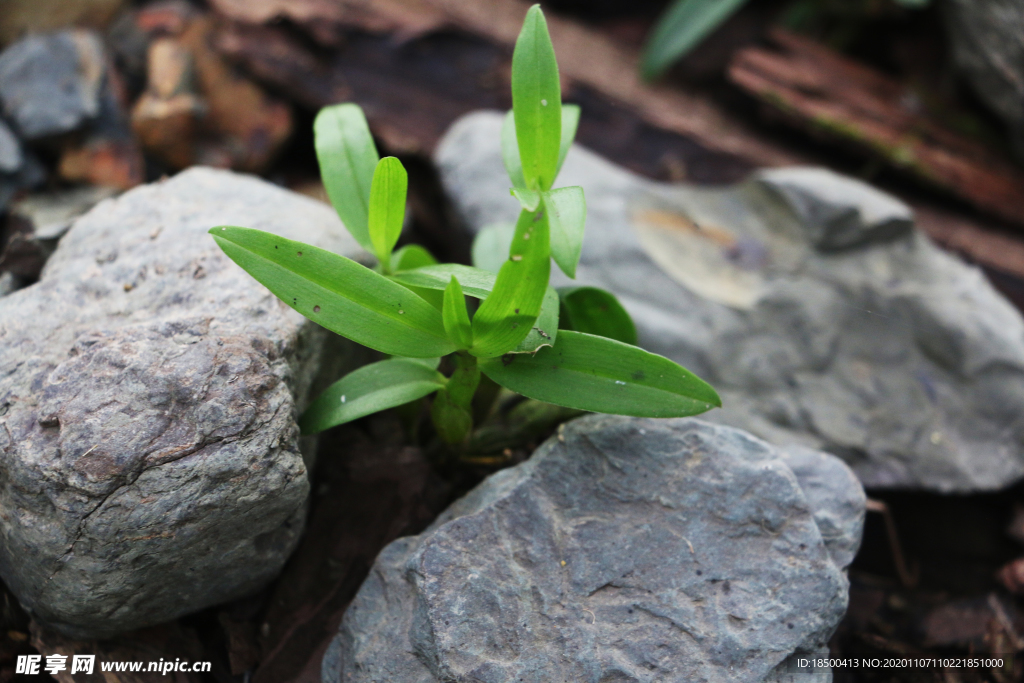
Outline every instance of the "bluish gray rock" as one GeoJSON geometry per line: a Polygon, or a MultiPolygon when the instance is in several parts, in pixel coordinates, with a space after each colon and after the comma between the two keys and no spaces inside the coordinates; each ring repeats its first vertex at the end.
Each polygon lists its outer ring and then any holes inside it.
{"type": "Polygon", "coordinates": [[[294,547],[303,527],[309,483],[295,419],[317,384],[333,380],[332,369],[351,347],[335,348],[328,333],[283,304],[224,255],[207,231],[218,224],[246,224],[350,255],[359,251],[330,207],[255,178],[198,168],[104,201],[74,223],[47,264],[38,283],[0,298],[0,545],[0,576],[36,620],[74,637],[98,638],[164,621],[255,591],[276,575],[294,547]]]}
{"type": "Polygon", "coordinates": [[[94,31],[70,30],[51,34],[29,36],[7,47],[0,55],[0,105],[23,139],[32,140],[67,133],[76,129],[99,114],[101,89],[104,81],[105,67],[102,43],[94,31]]]}
{"type": "Polygon", "coordinates": [[[24,162],[24,158],[19,141],[4,121],[0,118],[0,173],[7,174],[13,173],[19,170],[24,162]]]}
{"type": "Polygon", "coordinates": [[[943,12],[955,62],[965,82],[976,92],[983,102],[1007,124],[1016,148],[1018,158],[1024,161],[1024,0],[942,0],[940,6],[943,12]]]}
{"type": "MultiPolygon", "coordinates": [[[[493,475],[449,509],[422,535],[395,541],[382,552],[348,611],[323,663],[323,683],[470,683],[625,682],[776,681],[797,653],[820,652],[846,610],[848,583],[842,568],[859,544],[864,512],[864,492],[849,470],[833,456],[797,454],[802,479],[786,464],[790,456],[741,431],[692,419],[657,420],[591,415],[565,425],[525,463],[493,475]],[[816,520],[828,518],[831,537],[825,542],[816,520]],[[813,495],[804,491],[803,480],[812,481],[813,495]]],[[[808,681],[829,680],[825,671],[808,681]]]]}
{"type": "MultiPolygon", "coordinates": [[[[964,492],[1003,488],[1024,475],[1024,319],[988,282],[979,270],[942,251],[912,227],[907,206],[861,182],[821,169],[792,168],[762,171],[736,186],[715,188],[663,184],[642,179],[574,145],[556,184],[584,186],[588,205],[587,229],[576,281],[613,291],[636,321],[641,346],[679,362],[717,387],[725,408],[707,413],[705,418],[741,428],[780,446],[798,444],[840,455],[866,485],[964,492]]],[[[515,220],[519,210],[500,159],[500,114],[476,112],[455,123],[436,151],[444,184],[466,224],[475,231],[488,224],[515,220]]],[[[555,272],[557,286],[570,282],[555,272]]]]}

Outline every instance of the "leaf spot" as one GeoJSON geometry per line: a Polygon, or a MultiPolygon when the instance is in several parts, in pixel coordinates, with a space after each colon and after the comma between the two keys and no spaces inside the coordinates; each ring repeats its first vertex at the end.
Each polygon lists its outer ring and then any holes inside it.
{"type": "Polygon", "coordinates": [[[615,384],[625,386],[626,384],[626,382],[617,380],[616,379],[615,384]]]}
{"type": "Polygon", "coordinates": [[[313,309],[314,313],[319,313],[320,311],[321,310],[319,305],[315,305],[313,309]]]}
{"type": "Polygon", "coordinates": [[[301,251],[299,251],[298,250],[297,255],[301,257],[303,255],[301,251]]]}
{"type": "Polygon", "coordinates": [[[523,256],[518,254],[516,255],[512,255],[511,258],[512,261],[517,262],[521,261],[523,257],[523,256]]]}
{"type": "Polygon", "coordinates": [[[547,101],[546,99],[542,99],[541,102],[542,106],[547,106],[547,101]]]}
{"type": "Polygon", "coordinates": [[[517,314],[519,314],[521,309],[517,308],[513,311],[517,314]]]}
{"type": "Polygon", "coordinates": [[[399,314],[404,314],[405,312],[404,310],[400,309],[398,311],[399,314]]]}
{"type": "Polygon", "coordinates": [[[347,403],[346,402],[346,395],[342,395],[340,398],[340,402],[343,404],[347,403]]]}
{"type": "Polygon", "coordinates": [[[524,234],[523,239],[525,240],[529,240],[531,236],[529,232],[525,233],[524,234]]]}

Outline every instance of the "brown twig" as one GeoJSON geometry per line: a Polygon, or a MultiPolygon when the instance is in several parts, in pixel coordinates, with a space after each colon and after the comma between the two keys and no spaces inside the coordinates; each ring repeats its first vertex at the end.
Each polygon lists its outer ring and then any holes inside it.
{"type": "Polygon", "coordinates": [[[893,517],[890,510],[884,501],[869,498],[866,503],[866,509],[870,512],[880,513],[883,517],[890,548],[896,570],[901,583],[906,588],[914,588],[919,578],[919,567],[915,565],[914,570],[910,571],[906,563],[893,517]]]}

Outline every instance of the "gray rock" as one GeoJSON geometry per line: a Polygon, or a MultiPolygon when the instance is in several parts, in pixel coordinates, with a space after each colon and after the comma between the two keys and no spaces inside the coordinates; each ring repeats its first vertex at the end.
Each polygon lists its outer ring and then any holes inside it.
{"type": "Polygon", "coordinates": [[[302,528],[309,485],[295,419],[316,384],[333,380],[332,369],[350,347],[329,348],[326,332],[280,302],[223,254],[206,231],[221,223],[249,225],[352,255],[357,250],[330,207],[251,177],[199,168],[101,203],[74,224],[48,262],[38,283],[0,298],[0,532],[0,576],[36,619],[74,637],[102,637],[170,619],[257,590],[277,573],[295,545],[302,528]]]}
{"type": "MultiPolygon", "coordinates": [[[[990,286],[979,270],[944,252],[908,225],[910,212],[902,204],[862,183],[821,169],[780,169],[762,172],[735,187],[713,188],[660,184],[640,178],[576,146],[570,153],[557,184],[584,186],[588,203],[587,235],[576,280],[611,290],[635,318],[641,346],[680,362],[716,386],[726,407],[706,414],[708,419],[740,427],[778,445],[802,444],[845,458],[866,486],[919,488],[963,492],[1003,488],[1024,476],[1024,326],[1020,314],[990,286]]],[[[437,158],[446,187],[464,221],[474,230],[490,223],[514,220],[519,213],[499,156],[500,115],[480,112],[457,121],[438,147],[437,158]]]]}
{"type": "Polygon", "coordinates": [[[98,115],[100,110],[100,95],[105,73],[103,48],[99,37],[93,32],[82,30],[70,30],[52,34],[29,36],[13,44],[0,53],[0,103],[5,114],[24,140],[33,140],[73,131],[98,115]]]}
{"type": "MultiPolygon", "coordinates": [[[[380,556],[347,612],[323,664],[324,683],[566,681],[601,683],[636,681],[670,683],[779,680],[794,654],[821,651],[846,609],[848,583],[837,556],[846,561],[859,542],[864,510],[864,492],[843,464],[827,454],[801,460],[802,470],[820,494],[828,488],[837,500],[859,501],[859,508],[831,505],[827,511],[814,508],[824,495],[808,496],[781,451],[743,432],[693,419],[656,420],[594,415],[566,424],[524,464],[495,474],[447,510],[423,535],[394,541],[380,556]],[[830,539],[841,550],[830,555],[815,519],[834,516],[848,536],[830,539]]],[[[829,680],[827,671],[804,680],[829,680]]]]}
{"type": "Polygon", "coordinates": [[[24,160],[20,143],[14,134],[3,120],[0,118],[0,173],[13,173],[20,169],[24,160]]]}
{"type": "Polygon", "coordinates": [[[117,191],[112,188],[97,186],[85,186],[76,188],[31,194],[11,204],[8,226],[7,242],[0,251],[0,272],[10,272],[24,280],[31,281],[37,279],[45,262],[54,251],[59,240],[70,227],[73,221],[102,200],[116,195],[117,191]]]}
{"type": "Polygon", "coordinates": [[[992,111],[1005,121],[1014,140],[1018,157],[1024,161],[1024,0],[943,0],[941,5],[956,64],[964,79],[992,111]]]}

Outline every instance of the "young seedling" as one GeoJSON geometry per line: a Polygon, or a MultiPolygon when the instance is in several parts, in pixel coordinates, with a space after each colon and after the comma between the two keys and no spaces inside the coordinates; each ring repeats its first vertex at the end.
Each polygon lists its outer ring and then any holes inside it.
{"type": "Polygon", "coordinates": [[[512,72],[513,107],[502,130],[503,157],[521,212],[516,225],[483,230],[473,250],[477,267],[438,263],[424,248],[410,245],[395,252],[405,211],[407,175],[397,158],[379,159],[364,115],[356,104],[325,107],[315,120],[316,147],[326,192],[351,235],[379,261],[376,269],[316,247],[247,228],[220,225],[210,232],[227,255],[287,304],[321,326],[392,357],[366,366],[343,377],[318,397],[300,418],[301,429],[308,434],[432,395],[431,417],[438,436],[450,445],[465,442],[473,427],[472,402],[482,374],[499,385],[533,399],[580,410],[649,417],[693,416],[721,404],[714,389],[677,363],[635,347],[636,331],[628,315],[613,295],[592,287],[553,288],[548,284],[552,259],[567,276],[574,277],[581,251],[586,209],[582,187],[552,187],[576,132],[580,109],[562,103],[555,55],[541,9],[530,8],[514,50],[512,72]],[[437,371],[443,356],[450,356],[450,376],[437,371]],[[480,301],[473,315],[465,297],[480,301]]]}

